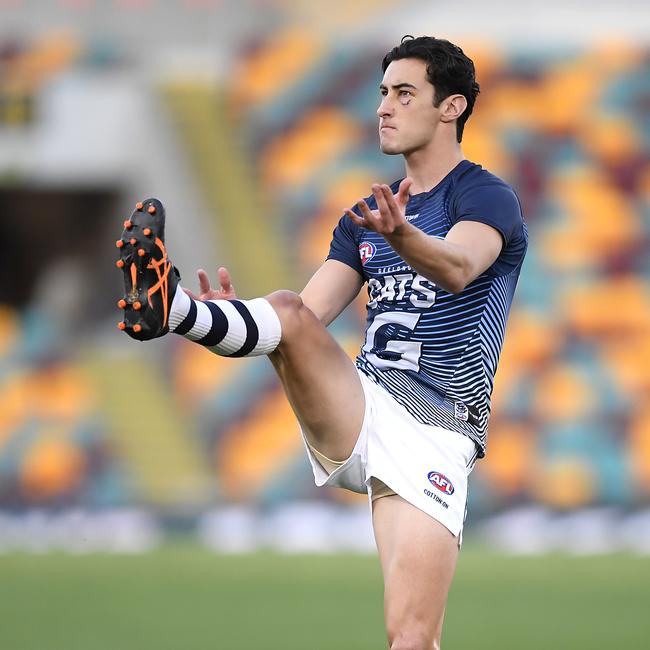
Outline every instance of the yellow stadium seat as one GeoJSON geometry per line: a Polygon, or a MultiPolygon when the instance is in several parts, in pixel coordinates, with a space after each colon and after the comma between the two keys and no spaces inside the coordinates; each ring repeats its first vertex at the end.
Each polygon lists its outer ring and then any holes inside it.
{"type": "Polygon", "coordinates": [[[562,363],[557,363],[540,376],[536,388],[532,401],[531,408],[532,416],[541,421],[564,421],[578,419],[585,416],[595,406],[597,398],[589,381],[588,372],[575,366],[562,363]]]}
{"type": "Polygon", "coordinates": [[[508,496],[527,491],[530,486],[530,481],[536,461],[535,446],[535,434],[528,424],[510,422],[496,421],[491,425],[488,443],[489,452],[485,461],[480,462],[477,468],[481,475],[488,480],[495,491],[501,496],[508,496]]]}
{"type": "Polygon", "coordinates": [[[244,58],[238,69],[232,73],[233,86],[231,92],[231,107],[239,112],[242,105],[248,108],[268,102],[293,83],[314,64],[323,51],[322,41],[313,32],[295,28],[290,28],[273,34],[269,40],[252,54],[244,58]]]}
{"type": "Polygon", "coordinates": [[[630,429],[629,446],[628,454],[634,477],[638,487],[640,487],[645,495],[650,495],[650,409],[646,403],[643,408],[634,420],[630,429]]]}
{"type": "Polygon", "coordinates": [[[564,133],[573,130],[579,126],[585,115],[591,111],[602,84],[602,71],[590,60],[589,56],[585,55],[579,58],[572,58],[557,64],[547,70],[541,82],[540,105],[543,109],[537,113],[539,128],[545,131],[564,133]]]}
{"type": "Polygon", "coordinates": [[[58,32],[45,36],[24,52],[9,62],[3,71],[2,84],[5,90],[9,90],[14,92],[23,91],[30,93],[37,89],[44,81],[67,67],[78,57],[80,50],[80,44],[77,38],[70,32],[58,32]]]}
{"type": "Polygon", "coordinates": [[[505,404],[509,396],[524,373],[533,371],[553,357],[562,343],[563,337],[556,323],[530,311],[514,308],[510,315],[503,348],[495,379],[495,385],[492,400],[493,413],[497,414],[505,404]]]}
{"type": "Polygon", "coordinates": [[[602,355],[609,368],[616,383],[625,394],[644,402],[650,394],[650,334],[640,334],[636,336],[612,337],[601,342],[602,355]]]}
{"type": "Polygon", "coordinates": [[[215,460],[219,481],[225,497],[236,500],[254,497],[260,493],[273,475],[300,451],[301,444],[296,418],[282,390],[278,389],[270,394],[259,398],[254,402],[252,411],[244,421],[236,423],[217,446],[215,450],[215,460]]]}
{"type": "Polygon", "coordinates": [[[277,186],[291,186],[303,184],[320,166],[330,163],[344,152],[355,147],[362,137],[362,128],[349,113],[341,109],[330,107],[316,107],[302,117],[289,133],[277,136],[267,147],[262,156],[261,168],[265,187],[277,190],[277,186]]]}
{"type": "Polygon", "coordinates": [[[548,461],[539,464],[535,473],[533,495],[540,503],[557,509],[568,510],[590,506],[597,496],[597,478],[594,474],[594,468],[582,458],[570,457],[564,457],[548,461]]]}
{"type": "Polygon", "coordinates": [[[2,448],[4,442],[8,439],[12,432],[16,428],[30,416],[32,405],[29,376],[26,372],[17,372],[6,381],[0,388],[0,448],[2,448]]]}
{"type": "Polygon", "coordinates": [[[551,176],[549,186],[550,194],[564,214],[563,222],[547,228],[541,239],[541,248],[545,262],[552,268],[571,270],[585,266],[595,265],[615,251],[635,244],[641,231],[641,223],[629,199],[613,186],[606,176],[595,167],[579,167],[569,171],[563,169],[551,176]]]}
{"type": "MultiPolygon", "coordinates": [[[[192,343],[188,341],[179,341],[174,367],[174,390],[184,404],[193,407],[211,394],[217,394],[222,385],[229,380],[235,369],[232,364],[232,360],[213,354],[201,346],[192,343]]],[[[242,359],[241,363],[248,363],[248,359],[242,359]]]]}
{"type": "Polygon", "coordinates": [[[71,441],[66,439],[66,432],[53,430],[43,433],[27,451],[20,469],[20,482],[23,489],[30,499],[36,500],[47,499],[61,495],[75,488],[82,478],[85,470],[85,461],[82,452],[71,441]]]}
{"type": "Polygon", "coordinates": [[[73,422],[81,415],[89,412],[95,406],[96,394],[93,383],[89,379],[81,370],[67,365],[57,365],[34,373],[30,379],[30,389],[32,408],[32,412],[45,421],[62,421],[73,422]]]}
{"type": "Polygon", "coordinates": [[[576,133],[576,138],[582,148],[594,158],[608,164],[616,165],[639,156],[642,152],[642,137],[637,128],[630,118],[620,115],[601,115],[591,115],[583,122],[579,126],[576,133]]]}
{"type": "Polygon", "coordinates": [[[587,58],[593,63],[591,64],[599,69],[604,79],[608,76],[612,77],[644,63],[644,49],[639,47],[631,41],[614,37],[610,37],[593,43],[588,50],[586,54],[587,58]]]}
{"type": "Polygon", "coordinates": [[[560,297],[560,312],[564,314],[567,324],[584,336],[650,336],[650,293],[647,285],[641,277],[633,276],[624,276],[596,282],[577,288],[566,289],[560,297]]]}
{"type": "Polygon", "coordinates": [[[511,176],[515,164],[512,156],[504,143],[502,135],[489,120],[479,119],[476,122],[472,121],[463,137],[463,151],[467,159],[481,162],[483,166],[499,176],[507,177],[511,176]]]}
{"type": "Polygon", "coordinates": [[[486,121],[488,128],[515,128],[538,129],[543,118],[544,104],[543,88],[538,82],[526,83],[521,81],[508,79],[496,82],[486,91],[485,96],[479,96],[476,115],[472,114],[468,127],[468,134],[474,129],[476,122],[486,121]]]}

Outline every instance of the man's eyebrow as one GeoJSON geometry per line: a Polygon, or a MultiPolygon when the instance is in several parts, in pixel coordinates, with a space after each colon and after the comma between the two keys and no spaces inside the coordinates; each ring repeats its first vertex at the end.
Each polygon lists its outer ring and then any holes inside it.
{"type": "MultiPolygon", "coordinates": [[[[392,89],[397,90],[404,89],[402,88],[407,88],[417,90],[417,87],[414,85],[406,82],[402,82],[402,83],[391,85],[392,89]]],[[[379,87],[380,90],[387,90],[387,86],[386,85],[382,83],[379,87]]]]}

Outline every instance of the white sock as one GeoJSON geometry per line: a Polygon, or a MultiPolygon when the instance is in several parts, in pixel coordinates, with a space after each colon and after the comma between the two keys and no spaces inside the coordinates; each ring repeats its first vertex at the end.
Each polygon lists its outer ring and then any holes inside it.
{"type": "Polygon", "coordinates": [[[267,355],[275,349],[281,340],[281,326],[279,318],[270,303],[264,297],[251,300],[223,300],[195,301],[178,285],[171,307],[169,318],[169,331],[182,335],[191,340],[205,346],[216,354],[234,357],[267,355]]]}

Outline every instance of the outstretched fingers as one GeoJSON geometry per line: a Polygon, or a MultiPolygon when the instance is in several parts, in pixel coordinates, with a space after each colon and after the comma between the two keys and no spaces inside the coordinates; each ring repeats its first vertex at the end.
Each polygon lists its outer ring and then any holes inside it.
{"type": "Polygon", "coordinates": [[[400,183],[396,197],[398,202],[405,207],[409,201],[410,195],[409,191],[414,181],[409,177],[405,177],[400,183]]]}
{"type": "Polygon", "coordinates": [[[209,277],[206,271],[202,269],[197,270],[197,274],[199,281],[199,295],[198,297],[191,291],[185,288],[182,289],[188,296],[194,300],[229,300],[236,299],[236,294],[229,271],[226,267],[219,267],[217,272],[220,288],[216,289],[212,289],[209,277]]]}
{"type": "Polygon", "coordinates": [[[382,213],[386,213],[386,218],[389,219],[392,227],[391,232],[406,222],[406,206],[409,200],[408,190],[413,181],[406,179],[401,183],[397,194],[394,195],[390,187],[385,184],[381,186],[381,204],[378,200],[378,205],[383,206],[382,213]]]}
{"type": "Polygon", "coordinates": [[[401,226],[407,223],[405,215],[406,207],[410,198],[409,191],[413,181],[409,177],[403,179],[395,196],[389,186],[385,184],[372,184],[372,192],[377,206],[377,210],[372,210],[364,199],[357,202],[358,214],[349,209],[345,209],[345,214],[357,225],[385,235],[392,234],[401,226]]]}
{"type": "Polygon", "coordinates": [[[209,277],[204,269],[197,270],[197,274],[199,281],[199,286],[201,299],[210,299],[203,297],[207,294],[211,293],[211,285],[209,277]]]}
{"type": "Polygon", "coordinates": [[[222,292],[227,293],[234,293],[234,288],[232,285],[230,273],[226,267],[219,267],[218,272],[218,277],[222,292]]]}
{"type": "Polygon", "coordinates": [[[350,209],[345,209],[345,213],[353,222],[362,227],[374,230],[373,223],[374,223],[373,212],[369,207],[366,201],[362,199],[357,202],[356,206],[361,214],[359,215],[354,212],[350,209]]]}
{"type": "Polygon", "coordinates": [[[345,215],[350,219],[357,225],[361,227],[365,227],[365,223],[363,217],[361,217],[350,209],[346,208],[344,210],[345,215]]]}
{"type": "Polygon", "coordinates": [[[377,184],[372,184],[372,190],[374,198],[375,198],[378,210],[381,216],[385,218],[390,215],[390,206],[388,205],[387,198],[384,193],[383,187],[385,186],[377,184]]]}

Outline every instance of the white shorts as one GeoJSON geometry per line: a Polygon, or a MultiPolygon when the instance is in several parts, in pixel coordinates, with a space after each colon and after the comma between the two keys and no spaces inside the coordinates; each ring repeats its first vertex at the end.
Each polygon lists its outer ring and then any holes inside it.
{"type": "Polygon", "coordinates": [[[383,484],[400,496],[444,525],[455,536],[460,536],[465,518],[468,477],[477,456],[476,446],[470,438],[459,433],[435,426],[422,424],[416,420],[382,388],[378,386],[360,372],[366,402],[363,424],[351,456],[332,471],[325,468],[303,436],[317,486],[332,486],[369,494],[371,499],[373,487],[378,486],[385,491],[383,484]],[[373,477],[381,482],[373,481],[373,477]]]}

